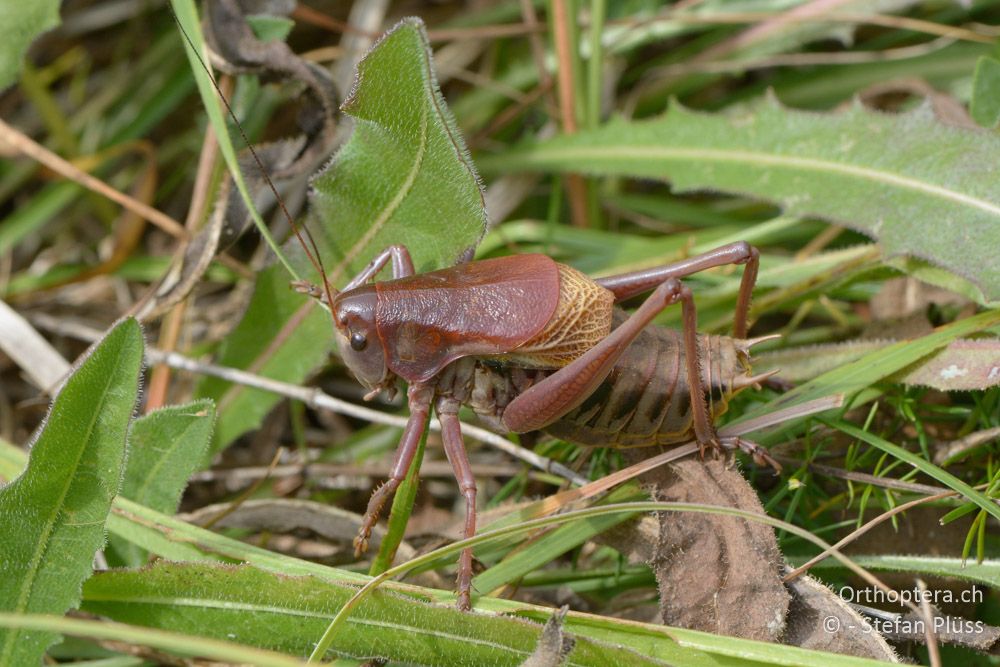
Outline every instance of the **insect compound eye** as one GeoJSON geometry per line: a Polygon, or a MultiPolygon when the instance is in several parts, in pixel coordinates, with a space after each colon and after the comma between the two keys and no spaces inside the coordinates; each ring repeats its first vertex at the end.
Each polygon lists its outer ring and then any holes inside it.
{"type": "Polygon", "coordinates": [[[360,351],[364,350],[367,344],[367,340],[364,334],[360,333],[352,333],[350,339],[350,345],[352,349],[356,351],[360,351]]]}

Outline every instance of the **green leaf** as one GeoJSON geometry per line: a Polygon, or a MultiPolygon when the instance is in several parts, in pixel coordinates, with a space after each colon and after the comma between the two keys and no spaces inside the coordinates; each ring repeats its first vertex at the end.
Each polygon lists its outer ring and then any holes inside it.
{"type": "MultiPolygon", "coordinates": [[[[211,436],[215,411],[211,400],[201,400],[186,405],[166,407],[136,420],[131,427],[129,438],[129,455],[121,491],[121,495],[162,513],[173,514],[176,510],[188,480],[204,459],[211,436]]],[[[115,550],[129,565],[139,565],[146,561],[145,551],[119,539],[114,539],[115,550]]]]}
{"type": "MultiPolygon", "coordinates": [[[[454,264],[468,247],[475,246],[485,231],[486,218],[480,183],[434,78],[427,39],[419,19],[405,19],[377,43],[359,65],[358,80],[342,110],[354,117],[354,132],[327,170],[315,179],[310,229],[327,267],[341,262],[330,278],[340,286],[388,245],[402,243],[409,248],[418,271],[454,264]]],[[[264,376],[297,384],[326,360],[334,342],[329,315],[289,288],[286,274],[273,267],[262,274],[247,314],[227,341],[218,363],[239,368],[250,368],[264,376]]],[[[206,379],[199,385],[198,396],[215,399],[220,416],[212,450],[217,451],[242,434],[256,427],[280,398],[266,393],[234,386],[216,379],[206,379]]],[[[304,273],[311,270],[295,240],[286,249],[304,273]]]]}
{"type": "Polygon", "coordinates": [[[860,391],[920,360],[956,339],[967,336],[1000,323],[1000,310],[991,310],[938,328],[935,332],[912,341],[903,341],[869,353],[850,363],[845,364],[795,388],[762,406],[745,414],[731,423],[737,424],[765,414],[827,396],[838,394],[850,395],[860,391]]]}
{"type": "MultiPolygon", "coordinates": [[[[289,284],[287,273],[280,266],[271,266],[260,274],[251,303],[239,325],[226,339],[218,360],[219,365],[252,370],[261,376],[299,384],[316,368],[326,362],[333,347],[333,326],[328,312],[316,306],[315,301],[293,292],[289,284]]],[[[233,384],[217,378],[205,377],[198,385],[195,397],[212,399],[217,406],[218,418],[210,452],[216,453],[242,434],[259,427],[264,418],[281,398],[275,394],[233,384]]]]}
{"type": "Polygon", "coordinates": [[[176,511],[180,498],[189,478],[196,470],[197,463],[204,455],[213,426],[214,406],[210,401],[202,400],[183,405],[166,407],[134,421],[130,434],[129,458],[121,493],[128,498],[160,512],[171,514],[176,511]]]}
{"type": "MultiPolygon", "coordinates": [[[[283,577],[248,566],[221,566],[206,564],[159,563],[139,571],[109,571],[93,577],[84,588],[85,610],[119,621],[258,646],[301,656],[306,656],[332,616],[355,592],[353,588],[308,577],[283,577]]],[[[421,665],[517,665],[535,649],[542,626],[511,618],[460,612],[454,608],[421,603],[392,594],[378,594],[365,601],[349,619],[334,648],[338,654],[359,657],[379,656],[421,665]]],[[[656,665],[663,664],[625,649],[580,638],[572,654],[573,665],[656,665]]]]}
{"type": "Polygon", "coordinates": [[[1000,61],[993,57],[982,56],[978,59],[974,73],[972,97],[970,104],[970,113],[973,119],[980,125],[987,128],[994,128],[1000,121],[1000,61]]]}
{"type": "Polygon", "coordinates": [[[8,2],[0,3],[0,49],[0,92],[17,80],[28,48],[32,41],[42,33],[59,25],[59,0],[35,0],[31,2],[8,2]]]}
{"type": "Polygon", "coordinates": [[[563,136],[479,160],[482,169],[493,172],[550,171],[669,179],[677,191],[720,190],[776,201],[791,215],[822,217],[878,238],[886,254],[922,257],[974,282],[991,301],[1000,300],[1000,265],[996,262],[994,249],[1000,246],[1000,179],[996,178],[996,156],[1000,151],[1000,137],[983,131],[947,126],[938,121],[927,106],[901,116],[876,113],[856,105],[842,114],[818,114],[789,110],[770,98],[748,110],[728,115],[702,114],[674,105],[665,116],[650,121],[628,122],[618,119],[595,131],[563,136]]]}
{"type": "Polygon", "coordinates": [[[340,284],[364,267],[374,254],[392,244],[406,244],[419,272],[454,264],[465,250],[476,245],[487,228],[482,189],[464,143],[436,83],[429,45],[421,20],[408,17],[387,33],[359,63],[356,83],[342,110],[354,119],[354,132],[327,170],[313,181],[311,230],[328,262],[340,261],[347,272],[337,276],[340,284]]]}
{"type": "MultiPolygon", "coordinates": [[[[120,484],[128,425],[137,398],[143,351],[142,332],[135,319],[125,319],[95,346],[66,383],[55,400],[43,428],[32,447],[28,465],[23,473],[0,491],[0,603],[0,608],[17,613],[63,613],[78,604],[81,584],[91,573],[94,554],[105,542],[105,522],[120,484]]],[[[45,649],[58,637],[55,633],[13,630],[0,631],[0,665],[38,664],[45,649]]]]}
{"type": "MultiPolygon", "coordinates": [[[[870,570],[897,571],[910,575],[921,574],[929,576],[953,578],[976,582],[995,588],[1000,587],[1000,561],[987,560],[982,563],[966,562],[959,558],[954,558],[920,555],[852,555],[851,559],[860,566],[870,570]]],[[[810,569],[841,569],[842,565],[833,558],[827,558],[810,569]]]]}

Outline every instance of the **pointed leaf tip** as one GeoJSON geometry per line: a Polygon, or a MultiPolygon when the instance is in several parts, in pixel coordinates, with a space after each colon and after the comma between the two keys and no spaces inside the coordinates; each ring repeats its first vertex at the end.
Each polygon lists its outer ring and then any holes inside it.
{"type": "Polygon", "coordinates": [[[455,264],[466,247],[476,245],[487,228],[484,198],[478,175],[453,117],[439,89],[433,67],[431,49],[421,19],[407,17],[386,33],[360,61],[354,86],[342,109],[355,119],[354,132],[325,171],[315,178],[310,227],[328,266],[339,260],[340,266],[332,272],[337,283],[343,284],[378,252],[391,244],[406,244],[419,271],[455,264]]]}

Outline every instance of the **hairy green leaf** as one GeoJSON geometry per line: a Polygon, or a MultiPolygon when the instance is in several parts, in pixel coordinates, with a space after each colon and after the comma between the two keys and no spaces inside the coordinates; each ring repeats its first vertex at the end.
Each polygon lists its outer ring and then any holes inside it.
{"type": "Polygon", "coordinates": [[[32,41],[42,33],[57,26],[59,22],[59,0],[36,0],[32,2],[8,2],[0,3],[0,65],[0,92],[13,83],[18,78],[26,52],[32,41]]]}
{"type": "Polygon", "coordinates": [[[465,249],[475,246],[485,231],[486,219],[482,189],[462,138],[438,88],[432,66],[430,49],[422,22],[413,18],[403,20],[382,38],[359,64],[355,86],[341,109],[354,119],[354,132],[327,170],[313,181],[311,229],[328,261],[337,261],[346,273],[336,273],[340,283],[364,267],[374,254],[392,244],[404,243],[409,249],[418,272],[454,264],[465,249]]]}
{"type": "MultiPolygon", "coordinates": [[[[315,178],[309,227],[334,284],[342,285],[377,253],[391,244],[406,244],[419,271],[455,264],[465,250],[476,245],[485,230],[486,219],[481,187],[462,140],[435,82],[427,39],[419,19],[406,19],[383,37],[359,65],[357,82],[342,109],[354,119],[354,132],[324,173],[315,178]]],[[[227,341],[219,363],[253,370],[263,376],[298,383],[327,359],[333,340],[329,315],[289,289],[287,276],[274,266],[262,274],[246,316],[227,341]]],[[[215,399],[220,415],[212,451],[218,450],[257,425],[279,398],[266,393],[233,386],[218,379],[205,379],[199,387],[198,395],[215,399]]],[[[287,249],[304,273],[310,271],[296,240],[287,249]]]]}
{"type": "Polygon", "coordinates": [[[901,116],[876,113],[856,105],[842,114],[818,114],[789,110],[771,98],[745,111],[726,115],[702,114],[675,105],[659,119],[638,122],[614,121],[599,129],[528,145],[479,161],[485,171],[554,171],[669,179],[677,191],[716,190],[745,194],[778,202],[789,214],[822,217],[877,237],[887,256],[908,255],[924,258],[974,282],[990,300],[1000,300],[1000,264],[996,261],[995,248],[1000,247],[1000,181],[997,177],[996,155],[1000,152],[1000,137],[988,132],[947,126],[938,121],[927,106],[901,116]]]}
{"type": "Polygon", "coordinates": [[[982,390],[1000,385],[1000,340],[994,338],[977,340],[958,340],[951,343],[943,350],[914,368],[908,369],[901,377],[893,378],[908,384],[926,386],[945,391],[965,391],[982,390]]]}
{"type": "Polygon", "coordinates": [[[129,458],[121,493],[126,497],[155,510],[169,514],[175,512],[182,493],[199,460],[203,457],[213,427],[214,407],[210,401],[202,400],[183,405],[163,408],[136,420],[131,428],[129,458]]]}
{"type": "MultiPolygon", "coordinates": [[[[125,319],[95,346],[66,383],[55,400],[44,425],[32,447],[29,462],[23,473],[0,491],[0,609],[21,613],[63,613],[78,604],[81,585],[91,572],[94,555],[105,541],[105,522],[121,480],[127,430],[137,396],[143,353],[142,332],[135,319],[125,319]]],[[[45,649],[58,637],[53,633],[11,629],[0,632],[0,665],[38,664],[45,649]]]]}
{"type": "Polygon", "coordinates": [[[982,56],[977,62],[974,75],[972,96],[970,104],[970,113],[974,120],[980,125],[987,128],[994,128],[1000,120],[1000,60],[993,57],[982,56]]]}
{"type": "Polygon", "coordinates": [[[940,327],[932,333],[911,341],[902,341],[872,352],[823,374],[797,387],[762,406],[745,414],[730,424],[737,424],[774,411],[801,404],[814,399],[837,394],[850,395],[860,391],[922,359],[959,338],[967,336],[1000,323],[1000,310],[992,310],[940,327]]]}
{"type": "MultiPolygon", "coordinates": [[[[943,391],[980,390],[1000,385],[1000,340],[994,339],[955,340],[933,355],[915,363],[894,376],[893,379],[904,384],[926,386],[943,391]]],[[[760,372],[778,369],[782,379],[792,382],[807,381],[897,342],[890,340],[861,340],[790,348],[762,354],[754,362],[755,371],[760,372]]]]}
{"type": "MultiPolygon", "coordinates": [[[[283,577],[248,566],[160,563],[140,571],[109,571],[92,578],[84,590],[84,609],[123,622],[233,641],[305,657],[331,618],[356,590],[309,577],[283,577]]],[[[542,627],[513,618],[460,612],[451,607],[423,604],[391,594],[380,594],[367,599],[350,618],[334,649],[339,654],[360,658],[381,657],[422,665],[516,665],[532,653],[542,627]],[[410,608],[410,613],[399,614],[403,605],[410,608]]],[[[580,638],[571,655],[572,665],[657,665],[664,664],[624,649],[580,638]]]]}
{"type": "MultiPolygon", "coordinates": [[[[188,481],[203,460],[210,440],[214,418],[214,405],[207,399],[183,405],[166,407],[134,421],[129,436],[129,455],[121,491],[121,495],[160,512],[171,514],[175,512],[188,481]]],[[[119,539],[112,539],[116,551],[129,565],[141,565],[146,559],[145,550],[119,539]]]]}
{"type": "MultiPolygon", "coordinates": [[[[903,572],[909,575],[920,574],[937,577],[953,578],[980,583],[993,588],[1000,587],[1000,561],[988,560],[981,563],[954,558],[923,555],[893,555],[860,555],[851,557],[854,562],[866,569],[903,572]]],[[[843,566],[833,558],[828,558],[813,566],[812,569],[839,569],[843,566]]]]}

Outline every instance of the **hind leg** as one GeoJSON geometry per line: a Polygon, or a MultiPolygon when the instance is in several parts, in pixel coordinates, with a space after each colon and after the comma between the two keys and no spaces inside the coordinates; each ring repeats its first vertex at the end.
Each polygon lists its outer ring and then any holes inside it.
{"type": "Polygon", "coordinates": [[[616,301],[621,301],[649,290],[671,278],[679,279],[692,274],[712,268],[732,264],[745,266],[738,295],[734,317],[733,335],[737,338],[746,338],[748,328],[749,308],[753,289],[755,285],[759,266],[759,250],[745,242],[735,242],[696,256],[660,267],[619,275],[596,279],[596,282],[615,294],[616,301]]]}
{"type": "Polygon", "coordinates": [[[503,423],[512,431],[523,432],[541,429],[557,420],[578,406],[603,382],[629,345],[659,312],[668,306],[680,302],[682,307],[682,333],[695,436],[703,455],[706,448],[721,449],[721,445],[712,422],[705,396],[699,354],[696,311],[691,289],[675,278],[668,278],[658,286],[640,308],[606,338],[566,366],[549,375],[523,392],[506,407],[502,416],[503,423]]]}

